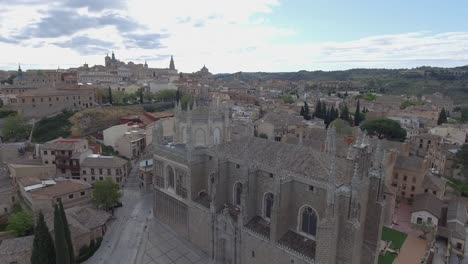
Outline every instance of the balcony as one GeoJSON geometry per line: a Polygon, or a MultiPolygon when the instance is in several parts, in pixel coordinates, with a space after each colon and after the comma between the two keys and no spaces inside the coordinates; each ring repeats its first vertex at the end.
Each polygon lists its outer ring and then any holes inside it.
{"type": "Polygon", "coordinates": [[[309,238],[290,230],[277,242],[279,247],[291,252],[297,255],[304,257],[308,259],[315,259],[316,241],[309,238]]]}
{"type": "Polygon", "coordinates": [[[256,216],[245,225],[245,228],[251,231],[257,235],[264,237],[265,239],[269,239],[270,237],[270,222],[266,221],[266,220],[259,216],[256,216]]]}

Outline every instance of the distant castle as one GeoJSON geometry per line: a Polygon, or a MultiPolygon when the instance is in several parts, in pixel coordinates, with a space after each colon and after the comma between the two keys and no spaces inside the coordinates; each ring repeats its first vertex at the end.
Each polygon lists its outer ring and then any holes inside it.
{"type": "Polygon", "coordinates": [[[80,82],[89,82],[93,83],[104,82],[114,83],[130,81],[145,80],[159,80],[166,79],[170,81],[176,80],[178,72],[175,67],[173,56],[171,56],[170,62],[168,68],[150,68],[146,60],[143,64],[137,64],[131,61],[126,63],[117,59],[113,51],[110,56],[107,54],[104,59],[104,66],[96,66],[90,67],[86,64],[79,68],[79,78],[80,82]]]}

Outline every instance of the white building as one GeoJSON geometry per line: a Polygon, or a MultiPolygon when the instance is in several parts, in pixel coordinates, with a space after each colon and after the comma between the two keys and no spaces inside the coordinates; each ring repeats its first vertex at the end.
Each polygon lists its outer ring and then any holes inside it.
{"type": "Polygon", "coordinates": [[[439,221],[441,218],[441,214],[442,210],[443,202],[434,195],[430,193],[425,193],[414,196],[414,198],[411,215],[411,223],[416,224],[422,224],[426,223],[430,225],[437,226],[439,221]]]}

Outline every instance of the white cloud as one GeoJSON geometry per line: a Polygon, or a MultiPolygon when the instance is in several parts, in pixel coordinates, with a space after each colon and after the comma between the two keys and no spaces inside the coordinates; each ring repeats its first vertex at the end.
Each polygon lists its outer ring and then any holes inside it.
{"type": "Polygon", "coordinates": [[[468,63],[468,32],[450,32],[439,34],[428,32],[415,32],[393,35],[371,36],[351,41],[337,42],[306,42],[296,43],[276,40],[287,40],[301,33],[289,28],[279,28],[269,24],[267,16],[281,6],[277,0],[245,0],[229,1],[209,0],[189,1],[181,0],[165,1],[129,0],[123,4],[111,5],[112,1],[107,1],[108,5],[99,4],[91,7],[94,2],[81,0],[78,9],[66,5],[67,1],[55,0],[46,1],[47,5],[35,0],[36,4],[9,6],[0,19],[0,68],[16,68],[18,61],[30,67],[52,68],[77,66],[85,62],[92,64],[103,64],[104,49],[114,49],[118,58],[140,62],[147,58],[150,66],[168,67],[167,55],[174,55],[177,68],[184,72],[196,71],[205,64],[212,72],[267,71],[325,70],[342,69],[361,67],[412,67],[422,65],[454,66],[468,63]],[[46,37],[21,40],[16,38],[33,25],[38,23],[51,12],[62,14],[64,22],[58,24],[71,26],[53,28],[55,21],[48,21],[46,37]],[[67,21],[66,13],[72,11],[77,15],[67,21]],[[80,43],[92,45],[89,47],[76,47],[80,43]],[[83,20],[78,30],[73,24],[83,20]],[[99,54],[88,54],[94,50],[103,52],[99,54]],[[52,43],[61,43],[60,47],[52,43]],[[99,16],[107,18],[99,20],[99,16]]]}

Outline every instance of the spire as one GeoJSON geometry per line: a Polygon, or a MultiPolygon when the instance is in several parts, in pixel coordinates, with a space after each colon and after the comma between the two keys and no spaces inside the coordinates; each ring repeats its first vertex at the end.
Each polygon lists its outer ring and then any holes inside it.
{"type": "MultiPolygon", "coordinates": [[[[334,205],[335,201],[334,200],[336,188],[336,130],[333,124],[327,131],[325,146],[324,152],[330,158],[329,169],[328,185],[327,196],[327,201],[328,205],[334,205]]],[[[302,140],[302,134],[301,137],[302,140]]]]}
{"type": "Polygon", "coordinates": [[[20,64],[18,64],[18,71],[17,72],[18,76],[22,76],[22,70],[20,64]]]}
{"type": "Polygon", "coordinates": [[[115,61],[115,55],[113,50],[112,53],[112,60],[115,61]]]}
{"type": "Polygon", "coordinates": [[[382,167],[382,161],[383,163],[384,154],[381,145],[381,140],[378,140],[376,148],[374,152],[373,158],[372,161],[372,171],[376,173],[376,175],[379,175],[382,167]]]}
{"type": "Polygon", "coordinates": [[[324,152],[330,156],[330,157],[334,157],[336,154],[336,129],[334,125],[331,125],[327,132],[325,144],[324,152]]]}
{"type": "Polygon", "coordinates": [[[175,70],[175,66],[172,54],[171,57],[169,68],[171,70],[175,70]]]}

